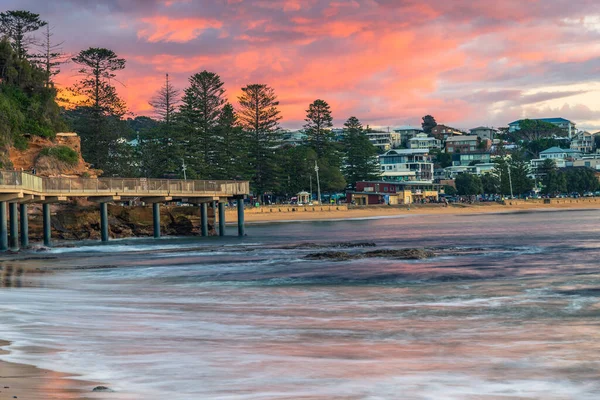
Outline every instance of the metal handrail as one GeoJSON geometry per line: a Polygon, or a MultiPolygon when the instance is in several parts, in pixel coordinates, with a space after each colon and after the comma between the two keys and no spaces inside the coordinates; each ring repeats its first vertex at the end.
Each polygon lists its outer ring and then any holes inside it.
{"type": "Polygon", "coordinates": [[[43,194],[101,194],[154,195],[193,195],[197,194],[218,195],[244,195],[249,193],[249,181],[209,180],[154,179],[138,178],[87,178],[41,177],[18,171],[0,171],[0,188],[12,188],[31,191],[43,194]]]}

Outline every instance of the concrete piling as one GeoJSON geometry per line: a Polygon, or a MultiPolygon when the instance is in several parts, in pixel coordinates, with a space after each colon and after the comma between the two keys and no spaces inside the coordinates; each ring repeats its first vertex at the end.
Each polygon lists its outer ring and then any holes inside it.
{"type": "Polygon", "coordinates": [[[238,223],[238,236],[242,237],[245,236],[245,232],[244,213],[244,199],[242,198],[238,198],[237,201],[238,223]]]}
{"type": "Polygon", "coordinates": [[[204,238],[208,236],[208,204],[206,203],[202,203],[201,206],[201,234],[204,238]]]}
{"type": "Polygon", "coordinates": [[[43,228],[44,246],[48,247],[51,246],[51,221],[50,204],[45,203],[44,205],[43,203],[43,228]]]}
{"type": "Polygon", "coordinates": [[[7,219],[7,204],[5,201],[1,201],[0,204],[0,251],[8,251],[8,242],[7,219]]]}
{"type": "Polygon", "coordinates": [[[9,233],[10,231],[9,240],[9,245],[10,249],[14,250],[18,250],[19,246],[18,239],[18,228],[19,224],[18,217],[18,203],[9,203],[9,233]]]}
{"type": "Polygon", "coordinates": [[[20,226],[21,248],[25,248],[29,246],[29,236],[27,203],[21,203],[19,212],[20,222],[20,226]]]}
{"type": "Polygon", "coordinates": [[[101,222],[100,226],[101,230],[101,238],[102,242],[108,242],[109,240],[108,216],[108,212],[107,203],[103,202],[101,203],[100,204],[100,216],[101,222]]]}
{"type": "Polygon", "coordinates": [[[160,219],[160,203],[153,203],[153,220],[154,238],[160,238],[161,234],[160,219]]]}
{"type": "Polygon", "coordinates": [[[219,231],[219,236],[225,236],[226,230],[225,206],[225,203],[222,202],[218,202],[218,211],[219,231]]]}

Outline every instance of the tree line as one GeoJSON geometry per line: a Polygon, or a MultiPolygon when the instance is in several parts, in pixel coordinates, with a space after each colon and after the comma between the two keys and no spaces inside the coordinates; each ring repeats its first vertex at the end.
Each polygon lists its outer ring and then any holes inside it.
{"type": "MultiPolygon", "coordinates": [[[[279,125],[282,118],[275,89],[264,83],[252,83],[244,86],[235,104],[229,103],[222,78],[215,72],[204,70],[189,77],[187,86],[182,91],[175,87],[167,73],[161,89],[148,101],[154,110],[153,118],[141,117],[131,118],[126,105],[117,90],[119,75],[128,63],[109,48],[90,47],[68,57],[59,50],[62,43],[54,43],[49,25],[34,13],[19,10],[0,13],[0,30],[4,38],[0,45],[0,56],[3,50],[2,43],[13,53],[7,59],[12,59],[35,72],[42,87],[51,90],[47,107],[60,110],[58,121],[81,135],[83,158],[109,176],[203,179],[250,179],[253,192],[259,196],[264,194],[290,196],[309,187],[318,165],[322,191],[340,191],[359,180],[376,179],[379,175],[375,149],[368,139],[361,123],[355,116],[345,122],[343,141],[337,141],[332,132],[332,110],[326,101],[318,99],[307,106],[304,128],[306,140],[298,145],[286,145],[282,142],[284,131],[279,125]],[[55,102],[57,94],[53,82],[62,62],[74,63],[79,79],[69,90],[71,101],[67,107],[59,109],[55,102]],[[47,28],[42,42],[32,35],[43,27],[47,28]],[[36,46],[41,50],[34,54],[31,46],[36,46]]],[[[52,136],[58,125],[45,126],[46,131],[31,129],[29,133],[52,136]]],[[[18,80],[25,80],[27,74],[19,73],[18,80]]],[[[0,63],[0,79],[5,68],[0,63]]],[[[20,127],[23,133],[28,127],[20,127]]]]}

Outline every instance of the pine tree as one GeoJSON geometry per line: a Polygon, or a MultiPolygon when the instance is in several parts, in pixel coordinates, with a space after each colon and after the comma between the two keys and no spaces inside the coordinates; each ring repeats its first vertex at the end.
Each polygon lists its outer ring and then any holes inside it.
{"type": "Polygon", "coordinates": [[[326,101],[318,99],[309,105],[306,116],[304,128],[309,144],[316,152],[320,158],[327,154],[331,144],[334,140],[334,136],[330,128],[333,127],[331,111],[330,107],[326,101]]]}
{"type": "Polygon", "coordinates": [[[217,169],[217,178],[226,180],[237,179],[245,179],[245,172],[243,167],[247,162],[247,148],[246,137],[242,129],[238,124],[238,118],[232,105],[228,103],[223,106],[221,111],[216,129],[217,145],[216,163],[217,169]]]}
{"type": "Polygon", "coordinates": [[[84,76],[81,80],[74,85],[73,90],[78,95],[84,96],[85,99],[80,105],[88,106],[93,108],[97,112],[104,115],[110,115],[121,116],[125,114],[126,110],[125,104],[120,98],[111,82],[116,78],[115,72],[124,69],[126,63],[125,59],[119,58],[112,50],[104,48],[88,48],[90,49],[80,51],[76,56],[72,58],[73,62],[81,66],[79,73],[84,76]]]}
{"type": "Polygon", "coordinates": [[[167,72],[165,79],[165,83],[158,91],[148,103],[153,107],[155,115],[160,120],[165,123],[166,127],[170,128],[172,124],[177,105],[179,102],[180,91],[175,88],[171,83],[169,79],[169,75],[167,72]]]}
{"type": "Polygon", "coordinates": [[[148,102],[153,107],[155,116],[159,118],[159,123],[155,128],[143,130],[140,136],[140,164],[143,170],[143,175],[149,177],[162,177],[166,175],[182,174],[181,168],[183,156],[181,152],[185,147],[178,145],[181,139],[178,135],[179,131],[174,119],[176,112],[176,107],[179,102],[180,91],[173,86],[169,78],[169,74],[166,74],[164,84],[148,102]]]}
{"type": "MultiPolygon", "coordinates": [[[[79,73],[83,75],[82,79],[73,86],[72,91],[84,98],[75,109],[68,113],[76,132],[80,135],[82,142],[82,151],[84,158],[96,168],[102,169],[109,175],[119,174],[120,170],[119,164],[115,162],[115,155],[123,153],[122,149],[124,145],[120,141],[123,130],[125,130],[124,123],[120,118],[126,113],[126,105],[118,95],[112,81],[116,76],[116,72],[125,68],[126,61],[118,56],[111,50],[103,48],[91,48],[81,51],[71,60],[80,66],[79,73]]],[[[131,161],[124,158],[124,162],[128,163],[131,161]]],[[[122,167],[130,168],[129,164],[122,167]]]]}
{"type": "Polygon", "coordinates": [[[277,166],[274,149],[282,137],[279,127],[280,113],[278,109],[279,104],[274,89],[264,84],[250,84],[242,89],[242,95],[238,97],[239,105],[238,115],[239,123],[247,135],[249,160],[247,167],[255,193],[262,197],[263,194],[276,188],[277,166]]]}
{"type": "Polygon", "coordinates": [[[361,181],[376,180],[380,175],[379,166],[377,159],[377,151],[364,133],[362,123],[355,117],[350,117],[344,125],[344,138],[343,142],[345,153],[345,159],[344,174],[347,181],[354,189],[356,182],[361,181]]]}
{"type": "Polygon", "coordinates": [[[0,13],[0,32],[9,38],[20,60],[25,60],[28,56],[28,48],[33,42],[33,38],[27,36],[27,34],[36,31],[47,24],[47,23],[39,18],[39,15],[28,11],[20,10],[8,11],[0,13]]]}
{"type": "Polygon", "coordinates": [[[189,167],[189,176],[204,179],[213,178],[217,170],[215,163],[216,145],[215,131],[222,108],[226,102],[223,84],[219,75],[205,70],[189,78],[190,86],[184,90],[184,94],[177,118],[183,133],[183,142],[184,148],[182,152],[189,167]]]}
{"type": "Polygon", "coordinates": [[[52,78],[60,72],[59,66],[67,62],[68,60],[68,56],[62,52],[62,46],[65,42],[55,43],[52,42],[53,33],[50,25],[46,24],[46,31],[44,34],[44,39],[42,43],[39,47],[39,53],[32,56],[36,65],[40,68],[45,71],[46,77],[46,87],[52,87],[52,78]]]}

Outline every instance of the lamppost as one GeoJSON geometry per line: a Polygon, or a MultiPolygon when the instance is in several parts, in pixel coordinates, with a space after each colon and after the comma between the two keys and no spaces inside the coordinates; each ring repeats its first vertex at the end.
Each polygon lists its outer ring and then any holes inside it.
{"type": "Polygon", "coordinates": [[[185,163],[185,161],[186,160],[182,159],[182,169],[184,176],[184,180],[188,180],[187,179],[186,173],[187,167],[185,163]]]}
{"type": "Polygon", "coordinates": [[[514,198],[513,191],[512,181],[511,176],[511,167],[509,163],[507,166],[509,178],[509,182],[511,194],[511,199],[514,198]]]}
{"type": "Polygon", "coordinates": [[[318,204],[321,205],[321,194],[320,189],[319,172],[319,168],[317,164],[317,162],[315,159],[315,169],[317,181],[318,199],[318,204]]]}

